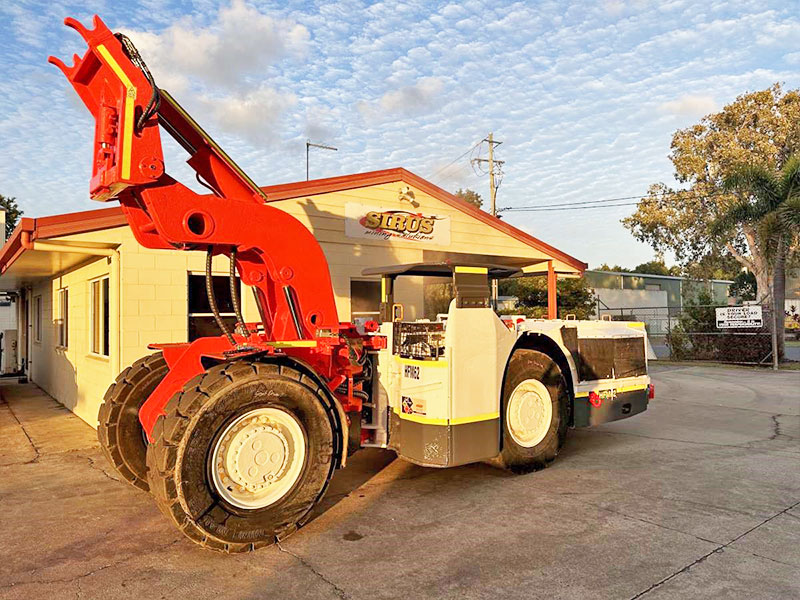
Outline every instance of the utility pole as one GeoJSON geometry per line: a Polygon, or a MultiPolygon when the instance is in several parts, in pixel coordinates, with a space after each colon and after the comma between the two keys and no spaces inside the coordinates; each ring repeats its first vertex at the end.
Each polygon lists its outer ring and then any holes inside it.
{"type": "Polygon", "coordinates": [[[503,165],[506,161],[494,160],[494,146],[504,143],[494,140],[492,131],[487,136],[483,141],[488,143],[489,147],[488,154],[488,159],[476,158],[470,162],[478,164],[483,163],[488,163],[488,170],[490,181],[490,214],[496,217],[496,196],[497,186],[495,182],[495,168],[503,165]]]}
{"type": "MultiPolygon", "coordinates": [[[[496,217],[497,213],[496,206],[496,195],[497,187],[495,183],[495,165],[502,166],[505,161],[494,161],[494,146],[503,143],[495,140],[491,131],[483,141],[487,142],[489,147],[488,152],[488,159],[477,158],[472,161],[476,163],[488,162],[488,168],[490,183],[490,214],[496,217]]],[[[491,284],[491,295],[493,308],[497,311],[498,293],[498,283],[495,278],[491,284]]]]}
{"type": "Polygon", "coordinates": [[[338,151],[338,148],[322,144],[318,144],[310,142],[307,138],[306,145],[306,180],[309,181],[309,151],[311,147],[315,148],[334,151],[338,151]]]}
{"type": "Polygon", "coordinates": [[[490,190],[491,212],[492,216],[496,216],[496,192],[494,170],[494,153],[493,151],[494,147],[493,132],[489,132],[487,140],[489,146],[488,155],[489,168],[490,190]]]}

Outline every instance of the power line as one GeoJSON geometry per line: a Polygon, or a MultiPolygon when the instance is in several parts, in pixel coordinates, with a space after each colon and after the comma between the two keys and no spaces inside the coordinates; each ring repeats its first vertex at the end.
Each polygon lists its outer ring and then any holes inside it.
{"type": "MultiPolygon", "coordinates": [[[[589,206],[543,207],[534,208],[530,207],[526,208],[506,209],[501,209],[502,211],[509,212],[509,211],[516,212],[529,212],[550,211],[573,210],[596,209],[612,208],[626,206],[634,206],[639,204],[639,202],[630,202],[626,203],[612,204],[589,206]]],[[[647,202],[647,200],[642,200],[642,202],[647,202]]]]}
{"type": "Polygon", "coordinates": [[[465,152],[457,157],[449,163],[443,167],[439,169],[427,177],[429,179],[433,179],[437,175],[445,170],[454,164],[459,160],[469,154],[477,147],[482,144],[483,140],[480,140],[471,147],[465,152]]]}
{"type": "MultiPolygon", "coordinates": [[[[523,212],[545,210],[572,210],[580,208],[599,208],[635,205],[645,202],[656,202],[661,198],[650,198],[643,195],[631,196],[593,200],[548,204],[513,207],[505,207],[498,210],[498,212],[514,212],[518,211],[523,212]],[[617,202],[639,198],[639,202],[625,203],[619,203],[617,202]],[[613,202],[617,204],[604,204],[613,202]]],[[[714,192],[714,193],[690,196],[682,195],[681,199],[706,199],[717,196],[726,195],[724,192],[714,192]]]]}

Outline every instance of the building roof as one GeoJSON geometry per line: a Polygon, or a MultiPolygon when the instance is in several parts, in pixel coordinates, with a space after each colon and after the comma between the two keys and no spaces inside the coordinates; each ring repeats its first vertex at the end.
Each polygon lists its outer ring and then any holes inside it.
{"type": "Polygon", "coordinates": [[[6,276],[1,279],[3,289],[12,289],[16,284],[18,278],[44,276],[57,272],[64,271],[91,258],[77,249],[75,253],[54,253],[33,249],[34,242],[75,234],[89,232],[128,225],[119,205],[115,207],[36,218],[22,217],[9,238],[0,250],[0,275],[4,275],[13,264],[17,263],[14,279],[6,276]]]}
{"type": "Polygon", "coordinates": [[[296,198],[311,195],[321,194],[400,181],[413,186],[441,201],[516,239],[521,242],[560,260],[582,273],[587,268],[587,264],[527,233],[476,207],[470,203],[403,168],[388,169],[315,180],[261,187],[270,202],[296,198]]]}
{"type": "MultiPolygon", "coordinates": [[[[424,262],[401,264],[367,268],[362,270],[362,275],[411,276],[446,277],[451,278],[460,267],[483,269],[483,273],[487,275],[489,279],[502,279],[522,275],[521,269],[503,265],[469,262],[462,263],[447,260],[439,262],[424,262]]],[[[471,271],[479,273],[482,271],[471,271]]]]}
{"type": "MultiPolygon", "coordinates": [[[[349,175],[261,187],[271,202],[402,181],[502,232],[525,244],[559,260],[582,273],[588,265],[573,257],[482,210],[402,167],[349,175]]],[[[119,205],[108,208],[36,218],[23,217],[9,238],[0,250],[0,275],[4,274],[25,252],[33,252],[32,241],[83,233],[128,225],[119,205]]]]}
{"type": "MultiPolygon", "coordinates": [[[[647,273],[627,272],[622,272],[599,270],[590,270],[588,269],[584,272],[589,273],[605,275],[612,275],[649,278],[682,281],[702,281],[699,279],[680,276],[672,276],[651,274],[647,273]]],[[[734,280],[709,279],[707,281],[718,283],[733,284],[734,280]]]]}

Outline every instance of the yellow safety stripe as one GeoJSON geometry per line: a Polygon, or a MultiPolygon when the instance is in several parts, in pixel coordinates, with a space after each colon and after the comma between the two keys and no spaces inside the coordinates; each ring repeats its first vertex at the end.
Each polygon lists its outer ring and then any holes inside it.
{"type": "Polygon", "coordinates": [[[499,419],[499,412],[481,414],[470,417],[464,417],[455,419],[437,418],[428,417],[419,415],[402,413],[399,409],[395,407],[393,412],[403,420],[406,420],[422,424],[446,426],[449,425],[458,425],[484,421],[489,420],[499,419]]]}
{"type": "Polygon", "coordinates": [[[648,385],[639,385],[635,386],[631,386],[618,388],[617,389],[618,392],[626,392],[643,390],[647,389],[648,385]]]}
{"type": "MultiPolygon", "coordinates": [[[[636,386],[631,386],[616,388],[600,388],[594,391],[606,391],[611,389],[615,389],[617,393],[621,393],[635,391],[643,390],[647,389],[647,385],[634,385],[636,386]]],[[[590,392],[580,392],[575,394],[576,398],[588,397],[590,392]]]]}
{"type": "Polygon", "coordinates": [[[403,358],[395,356],[396,361],[402,364],[414,365],[419,366],[425,367],[448,368],[448,361],[438,360],[425,360],[411,359],[403,358]]]}
{"type": "Polygon", "coordinates": [[[455,273],[484,274],[488,274],[488,268],[484,267],[475,267],[459,266],[455,266],[455,273]]]}
{"type": "Polygon", "coordinates": [[[477,415],[470,417],[463,417],[454,419],[450,419],[450,424],[453,425],[465,424],[470,423],[483,421],[497,419],[500,417],[499,412],[493,412],[491,413],[486,413],[477,415]]]}
{"type": "Polygon", "coordinates": [[[386,278],[382,276],[381,281],[381,301],[384,302],[388,302],[387,288],[386,283],[386,278]]]}
{"type": "Polygon", "coordinates": [[[126,93],[124,105],[123,135],[121,169],[121,175],[122,179],[130,179],[131,173],[131,163],[132,143],[135,102],[137,95],[137,91],[134,85],[104,45],[97,45],[98,51],[126,88],[126,93]]]}
{"type": "Polygon", "coordinates": [[[277,348],[292,347],[317,347],[317,340],[295,340],[293,341],[276,341],[266,342],[267,345],[272,346],[277,348]]]}

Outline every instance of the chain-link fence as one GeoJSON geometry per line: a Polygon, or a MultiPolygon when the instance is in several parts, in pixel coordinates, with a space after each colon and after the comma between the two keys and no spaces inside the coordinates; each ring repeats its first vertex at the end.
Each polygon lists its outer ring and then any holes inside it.
{"type": "Polygon", "coordinates": [[[761,306],[761,324],[756,326],[720,327],[717,321],[716,308],[729,308],[725,305],[688,305],[683,307],[632,307],[618,308],[604,307],[599,311],[601,318],[624,321],[640,321],[645,323],[650,342],[657,357],[678,360],[700,360],[742,364],[768,364],[772,358],[772,307],[761,306]]]}

